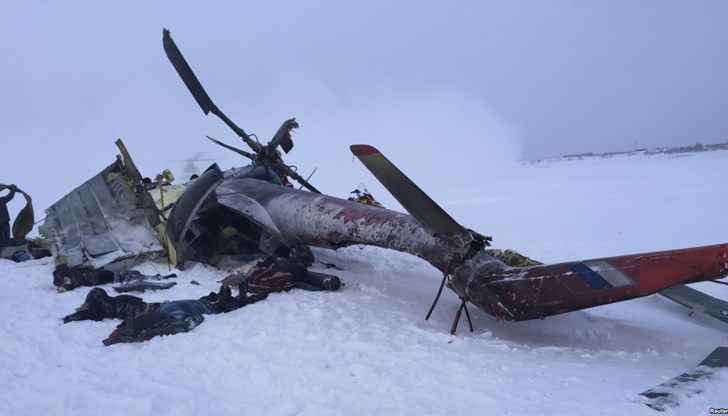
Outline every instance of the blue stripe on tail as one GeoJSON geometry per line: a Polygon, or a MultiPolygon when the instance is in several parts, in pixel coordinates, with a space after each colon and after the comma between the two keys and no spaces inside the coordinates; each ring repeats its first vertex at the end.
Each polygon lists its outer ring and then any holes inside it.
{"type": "Polygon", "coordinates": [[[572,263],[567,266],[569,270],[576,274],[588,285],[594,290],[598,290],[605,289],[613,287],[609,282],[596,272],[584,264],[582,263],[572,263]]]}

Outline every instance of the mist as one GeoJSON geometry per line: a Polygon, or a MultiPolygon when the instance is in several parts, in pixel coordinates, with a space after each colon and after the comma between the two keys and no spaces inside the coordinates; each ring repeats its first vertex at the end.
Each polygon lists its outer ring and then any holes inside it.
{"type": "MultiPolygon", "coordinates": [[[[215,103],[242,128],[266,143],[285,119],[296,117],[301,126],[294,134],[295,148],[286,158],[305,177],[317,168],[311,181],[324,192],[343,197],[362,182],[387,206],[396,208],[396,203],[352,157],[348,146],[361,142],[376,146],[426,191],[444,188],[439,184],[450,183],[450,193],[467,192],[469,182],[496,181],[510,172],[517,160],[575,153],[628,150],[634,148],[728,141],[728,122],[723,115],[728,99],[728,58],[722,52],[728,4],[716,1],[586,2],[416,2],[374,3],[283,2],[261,5],[222,1],[211,5],[193,2],[149,3],[71,1],[5,4],[0,19],[0,89],[3,93],[0,102],[0,183],[14,183],[34,196],[37,220],[45,208],[112,162],[117,152],[114,141],[122,137],[143,174],[152,177],[168,167],[183,181],[191,157],[206,159],[194,163],[200,171],[216,160],[223,169],[246,163],[240,157],[205,140],[204,134],[243,148],[242,142],[216,117],[204,115],[168,61],[161,46],[161,29],[166,27],[215,103]]],[[[21,208],[21,202],[11,202],[11,216],[21,208]]],[[[434,192],[435,199],[452,199],[434,192]]]]}

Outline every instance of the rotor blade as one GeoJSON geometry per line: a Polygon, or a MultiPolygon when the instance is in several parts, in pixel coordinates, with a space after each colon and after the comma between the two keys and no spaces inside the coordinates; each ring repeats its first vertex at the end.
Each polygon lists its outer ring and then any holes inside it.
{"type": "MultiPolygon", "coordinates": [[[[660,291],[659,294],[692,310],[692,312],[701,312],[728,324],[728,302],[714,297],[685,285],[676,285],[660,291]]],[[[714,280],[709,282],[720,283],[725,283],[714,280]]]]}
{"type": "Polygon", "coordinates": [[[284,122],[274,136],[267,146],[269,150],[275,150],[279,144],[286,154],[291,150],[294,145],[291,139],[291,135],[290,134],[291,130],[299,127],[298,123],[296,122],[295,117],[284,122]]]}
{"type": "Polygon", "coordinates": [[[163,47],[168,58],[183,81],[206,115],[215,108],[215,106],[181,53],[171,37],[168,29],[163,29],[163,47]]]}
{"type": "Polygon", "coordinates": [[[252,154],[236,148],[217,140],[209,136],[205,136],[206,138],[215,143],[227,149],[239,154],[252,160],[256,157],[252,154]]]}
{"type": "Polygon", "coordinates": [[[436,234],[461,234],[467,231],[402,172],[374,147],[367,145],[353,145],[349,147],[352,152],[410,214],[430,229],[436,234]]]}
{"type": "Polygon", "coordinates": [[[262,149],[261,145],[252,139],[239,127],[222,112],[212,101],[179,50],[171,37],[169,29],[163,29],[163,43],[164,49],[170,61],[187,87],[206,115],[211,112],[217,116],[237,134],[249,146],[257,153],[262,149]]]}

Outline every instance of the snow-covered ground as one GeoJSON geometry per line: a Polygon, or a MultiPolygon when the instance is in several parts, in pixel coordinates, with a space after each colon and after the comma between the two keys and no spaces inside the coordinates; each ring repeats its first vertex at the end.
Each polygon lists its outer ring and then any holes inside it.
{"type": "MultiPolygon", "coordinates": [[[[436,270],[412,256],[369,247],[352,247],[338,251],[315,250],[318,260],[339,265],[345,288],[335,293],[297,291],[271,295],[267,300],[224,315],[207,316],[204,323],[189,333],[156,338],[146,343],[103,346],[100,342],[118,325],[116,321],[63,323],[60,319],[82,303],[88,288],[58,294],[52,284],[53,262],[45,259],[18,264],[0,259],[0,376],[0,415],[199,415],[417,415],[464,414],[655,415],[638,394],[692,368],[717,346],[728,345],[728,325],[701,314],[688,315],[688,310],[658,295],[535,321],[505,324],[471,307],[475,333],[462,322],[456,337],[448,333],[458,301],[451,292],[446,293],[429,321],[423,320],[441,279],[436,270]]],[[[545,263],[728,242],[728,151],[684,156],[616,157],[519,165],[506,172],[484,172],[483,176],[435,190],[421,183],[462,224],[493,237],[495,247],[516,249],[545,263]]],[[[200,264],[178,273],[177,285],[169,290],[142,294],[145,300],[197,298],[215,289],[225,273],[200,264]]],[[[711,407],[728,407],[728,370],[701,384],[703,394],[682,398],[681,406],[665,414],[705,415],[711,407]]],[[[728,300],[728,287],[702,282],[698,288],[728,300]]],[[[148,274],[168,272],[165,263],[146,263],[137,269],[148,274]]]]}

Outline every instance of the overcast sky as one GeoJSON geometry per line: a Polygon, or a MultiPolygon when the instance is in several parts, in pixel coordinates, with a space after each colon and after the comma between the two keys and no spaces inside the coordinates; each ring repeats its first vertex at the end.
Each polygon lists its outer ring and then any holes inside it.
{"type": "Polygon", "coordinates": [[[162,27],[167,28],[216,104],[240,126],[267,142],[286,118],[297,117],[302,127],[293,135],[296,146],[286,160],[299,166],[304,176],[318,165],[316,176],[338,191],[355,187],[359,175],[339,172],[352,166],[349,144],[366,142],[377,146],[408,173],[421,166],[441,174],[467,164],[486,177],[496,171],[501,161],[569,154],[728,141],[728,23],[728,1],[447,1],[156,2],[28,2],[0,0],[0,182],[15,183],[39,194],[38,212],[110,163],[117,152],[112,142],[121,136],[142,170],[151,177],[166,166],[180,171],[189,157],[216,159],[225,168],[241,164],[240,158],[205,141],[205,134],[240,146],[232,132],[212,115],[205,117],[170,65],[162,49],[162,27]]]}

